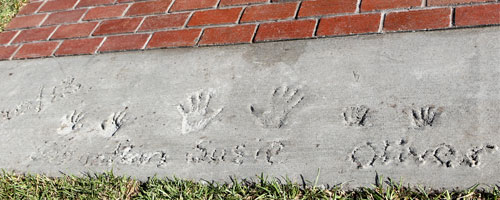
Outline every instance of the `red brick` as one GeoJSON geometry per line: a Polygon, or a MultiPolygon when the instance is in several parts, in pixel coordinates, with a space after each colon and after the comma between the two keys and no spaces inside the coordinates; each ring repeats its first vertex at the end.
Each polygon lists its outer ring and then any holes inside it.
{"type": "Polygon", "coordinates": [[[98,19],[111,18],[123,16],[124,11],[125,11],[128,6],[129,5],[123,4],[119,5],[116,5],[99,7],[91,8],[87,13],[83,19],[84,20],[93,20],[98,19]]]}
{"type": "Polygon", "coordinates": [[[86,9],[79,9],[81,10],[76,10],[59,12],[50,14],[48,18],[44,21],[43,25],[52,25],[57,24],[68,23],[77,22],[83,15],[86,11],[86,9]]]}
{"type": "Polygon", "coordinates": [[[134,3],[129,9],[125,15],[127,16],[140,15],[152,14],[159,13],[165,13],[170,5],[171,4],[171,0],[155,0],[157,1],[142,2],[134,3]]]}
{"type": "Polygon", "coordinates": [[[241,19],[241,22],[264,21],[267,20],[274,20],[292,18],[294,17],[297,7],[298,3],[281,3],[279,4],[272,4],[252,6],[246,8],[241,19]]]}
{"type": "Polygon", "coordinates": [[[257,3],[267,2],[267,0],[221,0],[219,4],[219,6],[223,6],[240,5],[244,5],[248,4],[257,3]]]}
{"type": "Polygon", "coordinates": [[[342,13],[351,13],[355,12],[357,5],[357,0],[313,0],[309,1],[304,1],[302,4],[298,14],[299,17],[315,16],[335,14],[342,13]]]}
{"type": "Polygon", "coordinates": [[[456,8],[455,13],[455,25],[458,26],[484,25],[493,24],[500,24],[500,4],[493,4],[489,5],[480,5],[476,6],[460,7],[456,8]]]}
{"type": "Polygon", "coordinates": [[[46,12],[60,10],[66,10],[70,9],[74,7],[77,1],[78,0],[52,0],[48,1],[43,5],[39,11],[40,12],[46,12]]]}
{"type": "Polygon", "coordinates": [[[59,39],[68,38],[85,37],[90,36],[90,35],[96,26],[97,26],[98,22],[90,22],[88,23],[73,24],[65,25],[61,25],[55,32],[51,37],[51,39],[59,39]]]}
{"type": "Polygon", "coordinates": [[[213,10],[199,11],[195,12],[188,23],[188,26],[197,26],[201,25],[218,24],[223,24],[236,23],[242,10],[242,8],[232,8],[228,9],[219,9],[213,10]]]}
{"type": "Polygon", "coordinates": [[[16,50],[17,50],[18,46],[0,46],[0,60],[6,60],[10,58],[16,50]]]}
{"type": "Polygon", "coordinates": [[[54,51],[57,47],[59,43],[60,42],[43,42],[39,43],[32,43],[24,44],[14,56],[14,58],[18,59],[25,58],[31,58],[46,57],[51,56],[54,51]]]}
{"type": "Polygon", "coordinates": [[[48,38],[55,29],[57,27],[45,27],[43,28],[29,29],[21,31],[21,33],[16,37],[12,43],[30,42],[33,41],[47,40],[48,38]]]}
{"type": "Polygon", "coordinates": [[[422,4],[422,0],[363,0],[361,3],[361,11],[365,11],[382,10],[386,9],[403,8],[407,8],[421,6],[422,4]]]}
{"type": "Polygon", "coordinates": [[[116,1],[114,0],[80,0],[80,1],[76,7],[81,7],[94,6],[101,5],[112,4],[116,1]]]}
{"type": "Polygon", "coordinates": [[[389,31],[415,30],[430,29],[435,29],[449,27],[450,23],[451,8],[440,8],[438,9],[422,10],[418,10],[403,12],[398,12],[388,13],[385,19],[384,26],[384,30],[389,31]]]}
{"type": "Polygon", "coordinates": [[[467,3],[482,2],[487,2],[496,1],[494,0],[428,0],[427,2],[427,6],[433,6],[444,5],[461,4],[467,3]]]}
{"type": "Polygon", "coordinates": [[[316,22],[316,20],[302,20],[298,21],[294,21],[278,22],[262,24],[258,27],[257,33],[255,37],[255,41],[279,40],[286,39],[305,38],[312,37],[316,22]]]}
{"type": "Polygon", "coordinates": [[[102,22],[101,24],[96,30],[93,34],[94,35],[99,35],[110,34],[121,33],[134,32],[139,25],[142,20],[142,18],[125,18],[127,19],[122,19],[110,20],[102,22]]]}
{"type": "Polygon", "coordinates": [[[170,12],[181,11],[188,10],[192,10],[204,8],[208,8],[215,7],[217,4],[218,0],[175,0],[170,10],[170,12]]]}
{"type": "Polygon", "coordinates": [[[21,16],[16,17],[12,19],[10,23],[8,24],[6,28],[9,29],[25,28],[38,26],[44,20],[47,15],[46,14],[42,14],[42,15],[21,16]]]}
{"type": "Polygon", "coordinates": [[[204,32],[199,43],[200,45],[223,44],[246,43],[250,43],[254,34],[256,25],[241,25],[239,26],[229,27],[207,28],[204,32]]]}
{"type": "Polygon", "coordinates": [[[173,14],[154,16],[147,17],[144,21],[139,30],[141,31],[154,30],[168,28],[178,28],[183,26],[189,16],[189,13],[180,13],[178,14],[173,14]]]}
{"type": "Polygon", "coordinates": [[[167,31],[154,33],[147,47],[148,48],[172,47],[189,46],[194,46],[196,43],[196,41],[200,35],[201,31],[201,29],[184,29],[186,30],[167,31]]]}
{"type": "Polygon", "coordinates": [[[327,18],[322,18],[319,23],[317,33],[318,36],[335,35],[344,35],[365,33],[378,32],[380,24],[381,14],[366,14],[358,15],[342,16],[327,18]]]}
{"type": "Polygon", "coordinates": [[[99,50],[100,52],[109,51],[118,51],[131,50],[142,49],[146,43],[150,35],[151,34],[136,34],[132,35],[129,35],[111,36],[106,39],[102,46],[99,50]]]}
{"type": "Polygon", "coordinates": [[[19,31],[6,31],[4,32],[0,32],[0,45],[3,45],[8,44],[17,33],[19,31]]]}
{"type": "Polygon", "coordinates": [[[85,39],[64,40],[63,42],[55,53],[56,56],[63,55],[68,55],[89,54],[93,54],[101,43],[104,38],[87,38],[85,39]]]}
{"type": "Polygon", "coordinates": [[[33,3],[28,3],[28,4],[22,7],[18,13],[18,15],[29,15],[35,13],[38,9],[42,3],[43,2],[31,2],[33,3]]]}

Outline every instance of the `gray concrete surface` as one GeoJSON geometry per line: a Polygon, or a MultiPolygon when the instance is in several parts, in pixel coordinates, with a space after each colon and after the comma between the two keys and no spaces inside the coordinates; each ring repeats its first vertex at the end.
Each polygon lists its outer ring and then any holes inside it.
{"type": "Polygon", "coordinates": [[[376,173],[408,183],[440,188],[467,187],[475,183],[496,184],[500,181],[500,57],[500,27],[474,29],[375,35],[218,47],[161,50],[0,62],[0,168],[20,172],[43,173],[54,176],[64,173],[77,174],[110,170],[142,179],[154,175],[206,180],[228,180],[230,176],[252,178],[261,173],[276,177],[289,176],[293,181],[314,180],[320,170],[319,183],[330,185],[344,183],[345,187],[368,186],[374,183],[376,173]]]}

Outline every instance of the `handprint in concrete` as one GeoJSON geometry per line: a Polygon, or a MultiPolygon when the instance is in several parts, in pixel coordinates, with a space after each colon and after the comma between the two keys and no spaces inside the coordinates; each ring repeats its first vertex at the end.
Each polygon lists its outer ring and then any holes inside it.
{"type": "Polygon", "coordinates": [[[409,116],[411,123],[412,126],[416,128],[422,128],[426,126],[433,126],[435,120],[440,113],[439,109],[438,109],[433,106],[427,106],[419,108],[413,109],[412,109],[406,113],[409,115],[409,116]]]}
{"type": "Polygon", "coordinates": [[[252,114],[256,117],[265,128],[281,128],[285,123],[289,113],[304,99],[304,96],[298,88],[290,88],[287,86],[283,86],[275,89],[273,92],[269,109],[264,111],[257,109],[254,105],[250,105],[250,110],[252,114]]]}
{"type": "Polygon", "coordinates": [[[214,110],[214,109],[209,108],[209,104],[214,92],[210,90],[206,91],[201,91],[193,93],[187,100],[187,104],[178,104],[177,108],[182,117],[182,133],[186,134],[199,131],[205,128],[214,118],[220,114],[223,109],[223,107],[214,110]]]}
{"type": "Polygon", "coordinates": [[[119,129],[120,129],[123,124],[123,120],[126,115],[126,112],[124,111],[122,112],[112,113],[107,119],[102,122],[100,126],[101,130],[101,134],[106,137],[110,137],[114,136],[119,129]]]}
{"type": "Polygon", "coordinates": [[[369,108],[363,105],[359,106],[352,106],[345,108],[344,109],[342,115],[344,119],[345,124],[348,126],[365,126],[366,121],[368,112],[369,112],[369,108]]]}
{"type": "Polygon", "coordinates": [[[84,118],[84,114],[81,112],[77,112],[76,110],[71,113],[71,114],[63,116],[63,117],[61,120],[61,126],[57,129],[57,133],[61,135],[66,135],[82,127],[83,125],[80,121],[84,118]]]}

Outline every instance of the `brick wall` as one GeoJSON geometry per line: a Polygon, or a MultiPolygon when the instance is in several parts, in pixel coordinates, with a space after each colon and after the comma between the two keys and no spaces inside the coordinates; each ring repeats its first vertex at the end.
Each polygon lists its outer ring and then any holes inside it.
{"type": "Polygon", "coordinates": [[[105,52],[214,45],[223,45],[297,39],[366,34],[381,34],[389,32],[414,31],[472,27],[500,24],[500,0],[305,0],[301,1],[281,0],[57,0],[39,1],[33,0],[21,9],[18,15],[8,25],[6,31],[0,33],[0,60],[33,58],[101,53],[105,52]]]}

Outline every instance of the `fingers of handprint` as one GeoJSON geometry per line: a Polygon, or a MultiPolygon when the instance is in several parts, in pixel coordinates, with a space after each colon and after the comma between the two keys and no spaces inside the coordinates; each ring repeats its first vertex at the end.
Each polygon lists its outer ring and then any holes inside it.
{"type": "Polygon", "coordinates": [[[421,113],[420,112],[416,110],[413,110],[411,111],[414,118],[415,119],[421,119],[421,113]]]}
{"type": "Polygon", "coordinates": [[[120,112],[119,111],[118,116],[116,120],[116,124],[119,125],[120,125],[123,119],[126,115],[126,112],[122,111],[124,112],[120,112]]]}
{"type": "Polygon", "coordinates": [[[354,116],[357,112],[357,109],[359,108],[352,106],[354,107],[350,107],[351,112],[350,110],[351,118],[353,114],[354,116]]]}
{"type": "Polygon", "coordinates": [[[195,98],[194,105],[195,111],[199,111],[200,109],[201,101],[203,93],[204,92],[201,92],[194,94],[195,98]]]}
{"type": "Polygon", "coordinates": [[[293,107],[300,103],[304,98],[304,95],[299,92],[292,96],[292,97],[288,102],[289,107],[293,107]]]}
{"type": "Polygon", "coordinates": [[[287,94],[284,96],[286,100],[287,103],[290,103],[294,97],[298,94],[299,90],[297,89],[291,89],[293,90],[288,90],[287,94]]]}
{"type": "Polygon", "coordinates": [[[282,86],[280,87],[275,89],[273,93],[273,98],[278,98],[283,97],[288,90],[289,90],[287,86],[282,86]]]}
{"type": "Polygon", "coordinates": [[[77,122],[81,120],[82,118],[83,120],[84,114],[85,113],[78,113],[76,117],[75,122],[77,122]]]}
{"type": "Polygon", "coordinates": [[[274,97],[278,95],[278,92],[280,88],[275,88],[272,95],[274,97]]]}
{"type": "Polygon", "coordinates": [[[119,111],[118,113],[113,113],[112,117],[112,121],[115,122],[117,121],[119,115],[119,111]]]}
{"type": "Polygon", "coordinates": [[[196,96],[198,95],[194,94],[189,98],[188,104],[189,110],[188,112],[192,112],[195,111],[196,103],[196,96]]]}
{"type": "Polygon", "coordinates": [[[76,110],[72,111],[72,112],[69,118],[68,117],[69,121],[74,122],[75,118],[76,110]]]}
{"type": "Polygon", "coordinates": [[[436,109],[432,106],[429,106],[427,109],[426,113],[425,118],[429,123],[433,123],[432,122],[435,116],[436,112],[433,110],[436,109]]]}
{"type": "Polygon", "coordinates": [[[364,106],[362,106],[361,109],[361,116],[362,116],[368,113],[369,110],[370,109],[364,106]]]}
{"type": "Polygon", "coordinates": [[[203,114],[205,114],[208,110],[209,103],[211,98],[211,93],[209,92],[203,92],[202,94],[201,92],[201,97],[199,105],[200,108],[200,112],[203,114]]]}
{"type": "Polygon", "coordinates": [[[427,107],[425,107],[421,109],[421,115],[422,119],[425,119],[426,115],[427,117],[428,115],[429,108],[427,107]]]}
{"type": "Polygon", "coordinates": [[[282,86],[283,90],[282,96],[285,97],[290,91],[290,89],[286,86],[282,86]]]}

